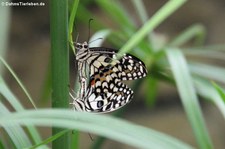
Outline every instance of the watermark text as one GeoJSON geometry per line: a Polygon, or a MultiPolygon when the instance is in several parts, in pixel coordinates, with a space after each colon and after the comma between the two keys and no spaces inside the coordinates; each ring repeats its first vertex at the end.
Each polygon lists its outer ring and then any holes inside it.
{"type": "Polygon", "coordinates": [[[1,6],[11,6],[9,7],[14,6],[45,6],[45,3],[43,2],[1,2],[1,6]]]}

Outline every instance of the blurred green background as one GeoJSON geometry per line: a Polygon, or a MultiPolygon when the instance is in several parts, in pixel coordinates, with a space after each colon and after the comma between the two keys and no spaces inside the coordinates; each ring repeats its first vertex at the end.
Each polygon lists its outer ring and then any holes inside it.
{"type": "MultiPolygon", "coordinates": [[[[7,36],[5,36],[6,46],[1,54],[19,77],[33,98],[38,108],[50,107],[50,90],[48,89],[49,83],[50,63],[50,24],[49,3],[45,1],[45,6],[35,7],[8,7],[9,11],[9,21],[7,25],[7,15],[3,16],[7,27],[0,32],[6,31],[7,36]]],[[[152,83],[153,87],[145,82],[151,82],[148,77],[140,82],[128,83],[135,91],[133,100],[125,108],[123,112],[123,116],[125,120],[163,132],[179,139],[193,146],[197,146],[192,130],[185,113],[176,87],[167,82],[156,77],[159,72],[155,72],[154,67],[159,65],[152,65],[149,74],[151,80],[151,76],[157,81],[152,83]]],[[[224,31],[225,21],[224,17],[225,11],[225,2],[222,0],[207,1],[201,0],[187,1],[183,6],[170,16],[154,30],[154,46],[161,48],[163,44],[169,42],[186,29],[194,24],[198,23],[203,28],[199,43],[195,44],[198,40],[193,39],[179,47],[188,49],[197,47],[202,45],[207,46],[213,45],[218,46],[225,43],[225,29],[224,31]]],[[[201,105],[208,130],[215,148],[222,149],[225,145],[224,139],[225,137],[224,117],[215,105],[208,101],[204,100],[200,100],[201,105]]],[[[120,22],[115,22],[103,7],[99,6],[100,4],[93,1],[82,0],[80,5],[92,15],[93,21],[90,28],[92,35],[99,30],[104,28],[118,31],[125,26],[120,26],[120,22]]],[[[204,64],[209,64],[221,67],[221,80],[224,80],[224,76],[225,56],[224,52],[225,46],[222,46],[219,51],[209,52],[206,50],[198,50],[190,52],[186,49],[186,58],[196,61],[200,61],[204,64]]],[[[77,16],[75,20],[74,40],[78,31],[79,35],[79,41],[82,42],[88,40],[88,20],[90,19],[84,11],[78,9],[77,16]]],[[[28,109],[33,108],[18,84],[7,71],[2,71],[3,76],[10,88],[20,100],[21,103],[28,109]]],[[[137,30],[142,26],[142,22],[131,0],[119,1],[119,5],[128,15],[130,20],[132,20],[137,30]]],[[[149,18],[168,1],[163,0],[157,0],[153,1],[143,0],[149,18]]],[[[70,55],[70,83],[73,87],[76,74],[76,68],[74,62],[75,58],[71,50],[70,55]]],[[[108,139],[103,145],[103,148],[111,149],[118,148],[122,149],[131,147],[108,139]]],[[[80,148],[89,148],[93,142],[87,133],[81,133],[80,144],[80,148]]],[[[119,49],[125,41],[118,41],[116,45],[111,38],[103,46],[119,49]]],[[[41,136],[45,138],[49,137],[51,130],[47,128],[40,128],[41,136]]],[[[225,81],[218,81],[220,78],[213,78],[213,74],[212,69],[208,80],[217,80],[222,87],[225,81]]],[[[200,65],[192,68],[200,71],[204,67],[200,65]]],[[[95,141],[98,136],[91,134],[95,141]]],[[[143,56],[144,60],[146,63],[149,59],[143,56]]],[[[139,51],[131,51],[135,55],[139,51]]],[[[44,2],[37,0],[34,2],[44,2]]],[[[139,57],[144,54],[139,53],[139,57]]],[[[169,71],[168,66],[165,71],[169,71]]],[[[0,9],[4,10],[1,5],[0,9]]],[[[5,25],[2,21],[1,25],[5,25]]],[[[120,39],[115,39],[115,42],[120,39]]],[[[5,102],[6,106],[9,103],[5,102]]],[[[71,4],[69,8],[71,11],[71,4]]]]}

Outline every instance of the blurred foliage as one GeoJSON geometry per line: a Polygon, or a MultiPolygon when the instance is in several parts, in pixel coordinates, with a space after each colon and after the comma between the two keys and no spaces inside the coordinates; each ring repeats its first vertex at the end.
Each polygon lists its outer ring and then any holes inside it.
{"type": "MultiPolygon", "coordinates": [[[[102,37],[106,38],[113,48],[120,49],[120,54],[129,52],[143,60],[147,66],[149,74],[146,78],[137,81],[132,85],[136,94],[141,86],[146,86],[145,91],[140,95],[145,97],[146,105],[150,108],[156,102],[158,82],[163,81],[176,86],[186,114],[193,130],[198,147],[204,149],[209,149],[213,148],[213,144],[207,130],[206,126],[199,102],[199,96],[207,100],[209,104],[213,103],[218,108],[225,118],[224,90],[221,86],[225,84],[225,68],[213,63],[202,61],[203,57],[212,60],[223,60],[225,45],[215,45],[205,46],[203,45],[206,33],[204,26],[198,23],[192,25],[175,37],[171,37],[170,41],[164,41],[154,30],[173,13],[184,4],[185,0],[171,0],[164,4],[153,16],[149,17],[148,16],[145,6],[141,0],[137,1],[133,0],[131,2],[140,20],[142,26],[138,27],[132,18],[129,11],[125,9],[120,1],[90,0],[74,1],[70,0],[69,3],[70,16],[68,30],[68,36],[70,43],[74,41],[73,37],[76,37],[78,32],[86,37],[84,33],[79,30],[75,25],[87,25],[90,18],[94,19],[90,29],[96,31],[95,38],[102,37]],[[100,15],[95,14],[92,10],[99,10],[100,15]],[[213,85],[210,81],[216,81],[213,85]]],[[[33,144],[33,147],[48,148],[42,144],[47,144],[61,136],[64,132],[55,135],[50,137],[46,140],[41,139],[34,125],[45,126],[55,126],[89,132],[93,133],[134,146],[138,148],[192,148],[192,147],[178,140],[145,127],[136,125],[113,117],[68,111],[52,110],[43,110],[29,111],[24,109],[18,99],[14,96],[12,92],[2,78],[0,81],[0,92],[4,97],[13,107],[16,112],[11,113],[5,105],[1,103],[0,113],[5,113],[0,115],[0,124],[8,134],[6,138],[11,141],[5,143],[5,139],[0,140],[0,145],[6,147],[7,143],[13,144],[14,148],[29,147],[33,144]],[[20,125],[26,125],[27,131],[22,130],[20,125]]],[[[93,144],[92,148],[100,148],[104,142],[104,138],[98,138],[93,144]]],[[[127,108],[123,108],[122,111],[118,111],[117,115],[122,116],[123,112],[127,108]]],[[[10,70],[8,65],[2,60],[5,66],[10,70]]],[[[70,44],[73,51],[75,51],[73,44],[70,44]]],[[[17,78],[18,84],[23,84],[17,78]]],[[[77,142],[72,147],[78,147],[77,142]]],[[[15,74],[10,71],[15,77],[15,74]]],[[[74,137],[77,140],[78,136],[74,137]]]]}

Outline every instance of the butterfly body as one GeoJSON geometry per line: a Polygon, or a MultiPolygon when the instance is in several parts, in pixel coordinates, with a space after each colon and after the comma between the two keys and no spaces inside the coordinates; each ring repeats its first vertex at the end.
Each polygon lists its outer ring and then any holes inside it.
{"type": "Polygon", "coordinates": [[[121,59],[117,59],[117,51],[113,49],[101,47],[97,47],[89,48],[87,42],[81,43],[83,44],[77,43],[76,46],[77,51],[76,55],[76,59],[78,62],[78,69],[81,82],[81,92],[79,98],[74,98],[73,105],[76,110],[100,113],[110,112],[118,109],[130,102],[130,101],[133,96],[133,91],[125,85],[122,81],[127,80],[133,80],[144,77],[146,76],[147,72],[146,68],[143,62],[134,56],[128,54],[124,54],[121,59]]]}

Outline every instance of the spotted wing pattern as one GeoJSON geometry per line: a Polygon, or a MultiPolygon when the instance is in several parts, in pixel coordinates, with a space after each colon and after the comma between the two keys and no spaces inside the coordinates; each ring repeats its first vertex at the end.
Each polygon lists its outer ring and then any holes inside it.
{"type": "Polygon", "coordinates": [[[89,54],[85,61],[89,68],[89,73],[88,71],[89,79],[87,89],[85,94],[84,99],[78,99],[74,100],[75,109],[78,109],[84,111],[101,113],[110,112],[118,109],[129,103],[133,95],[133,91],[125,85],[122,81],[125,80],[133,80],[144,77],[146,76],[147,72],[146,68],[143,62],[137,58],[129,54],[123,55],[121,59],[118,60],[116,56],[116,50],[112,49],[100,47],[93,48],[89,48],[89,54]]]}
{"type": "MultiPolygon", "coordinates": [[[[142,61],[137,58],[136,57],[129,54],[124,54],[120,60],[118,60],[118,58],[116,56],[117,51],[113,49],[107,48],[90,48],[90,52],[97,53],[102,53],[97,55],[96,55],[87,62],[89,64],[90,70],[90,76],[98,75],[99,74],[110,71],[111,73],[113,72],[118,74],[117,79],[122,80],[133,80],[144,77],[146,76],[147,72],[145,65],[142,61]]],[[[113,75],[115,74],[110,74],[113,75]]]]}

